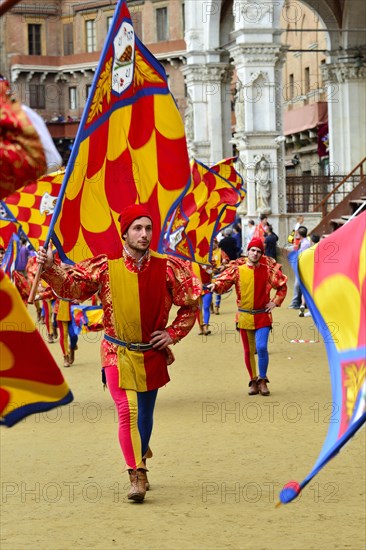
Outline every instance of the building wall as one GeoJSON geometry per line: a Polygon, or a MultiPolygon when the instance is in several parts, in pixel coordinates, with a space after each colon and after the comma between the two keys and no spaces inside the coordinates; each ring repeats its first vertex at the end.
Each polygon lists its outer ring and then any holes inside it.
{"type": "MultiPolygon", "coordinates": [[[[12,77],[14,91],[23,102],[31,104],[31,86],[45,86],[45,105],[35,109],[49,122],[60,115],[78,120],[82,114],[87,96],[87,89],[91,85],[100,54],[108,31],[108,18],[113,16],[116,1],[104,0],[60,0],[50,0],[46,3],[36,3],[32,0],[23,0],[20,4],[7,13],[1,22],[3,33],[0,56],[1,73],[12,77]],[[41,55],[28,56],[28,24],[40,24],[42,36],[41,43],[41,55]],[[96,48],[95,52],[87,52],[85,24],[90,20],[95,20],[96,48]],[[72,24],[72,53],[68,55],[64,37],[66,24],[72,24]],[[76,88],[77,102],[75,110],[70,107],[70,88],[76,88]]],[[[323,32],[324,27],[315,11],[301,3],[288,0],[288,9],[282,10],[282,43],[287,44],[290,50],[283,69],[283,110],[288,111],[300,109],[312,103],[326,101],[320,68],[326,59],[326,52],[316,50],[327,50],[327,33],[323,32]]],[[[184,79],[181,71],[185,58],[183,0],[129,0],[128,4],[137,33],[144,43],[162,63],[167,73],[170,87],[183,118],[187,107],[184,79]],[[167,40],[157,41],[157,9],[167,8],[167,40]]],[[[318,174],[322,169],[317,153],[317,127],[312,127],[306,132],[296,132],[286,136],[286,159],[289,166],[288,172],[299,175],[304,172],[318,174]],[[291,163],[295,156],[300,157],[300,162],[291,163]]],[[[232,3],[228,1],[223,4],[221,37],[225,42],[229,41],[234,19],[232,13],[232,3]]],[[[231,134],[235,127],[235,116],[233,111],[231,134]]],[[[233,86],[236,78],[234,73],[233,86]]]]}
{"type": "Polygon", "coordinates": [[[302,123],[301,129],[287,128],[285,123],[284,131],[286,138],[285,144],[287,172],[287,176],[304,174],[321,175],[327,169],[327,158],[320,159],[318,155],[318,125],[314,124],[314,118],[309,118],[308,127],[304,130],[304,122],[311,112],[309,109],[303,109],[308,105],[327,101],[327,96],[321,73],[321,66],[326,63],[328,43],[324,25],[316,12],[300,2],[293,2],[287,1],[282,12],[282,27],[284,31],[282,35],[282,42],[288,45],[289,49],[283,69],[283,89],[282,93],[284,114],[288,111],[297,111],[299,119],[302,123]]]}

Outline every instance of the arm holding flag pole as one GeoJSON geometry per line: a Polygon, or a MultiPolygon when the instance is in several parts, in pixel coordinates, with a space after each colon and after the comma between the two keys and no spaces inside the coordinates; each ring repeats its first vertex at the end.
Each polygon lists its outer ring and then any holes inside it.
{"type": "Polygon", "coordinates": [[[39,264],[37,269],[29,295],[28,300],[28,304],[33,304],[36,296],[39,283],[43,269],[43,265],[39,264]]]}
{"type": "Polygon", "coordinates": [[[34,302],[42,272],[49,268],[53,265],[53,258],[52,247],[50,241],[45,243],[44,247],[40,247],[40,248],[37,252],[37,258],[38,266],[33,282],[28,299],[28,304],[33,304],[34,302]],[[44,264],[48,260],[50,260],[48,267],[45,267],[44,264]]]}

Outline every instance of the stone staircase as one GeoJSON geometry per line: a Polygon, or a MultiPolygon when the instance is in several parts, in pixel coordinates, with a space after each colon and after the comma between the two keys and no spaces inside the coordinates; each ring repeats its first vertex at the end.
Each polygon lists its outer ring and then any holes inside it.
{"type": "Polygon", "coordinates": [[[338,218],[333,218],[330,220],[330,224],[333,232],[334,231],[343,225],[357,212],[357,214],[365,210],[366,210],[366,196],[359,199],[348,200],[349,205],[351,210],[352,211],[350,215],[345,214],[338,218]]]}
{"type": "Polygon", "coordinates": [[[327,195],[319,205],[317,209],[323,211],[323,217],[321,221],[316,227],[312,229],[311,234],[317,234],[323,237],[333,232],[346,223],[356,212],[359,213],[366,210],[366,177],[364,167],[366,168],[366,156],[339,185],[327,195]],[[331,197],[334,201],[334,196],[342,185],[347,185],[348,178],[359,171],[359,183],[350,191],[348,195],[335,206],[331,211],[327,212],[327,202],[331,197]]]}

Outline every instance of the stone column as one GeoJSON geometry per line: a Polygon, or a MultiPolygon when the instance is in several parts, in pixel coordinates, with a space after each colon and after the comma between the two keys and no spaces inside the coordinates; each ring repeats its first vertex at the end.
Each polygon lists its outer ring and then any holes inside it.
{"type": "Polygon", "coordinates": [[[286,48],[280,44],[280,8],[283,3],[277,1],[255,4],[248,0],[239,0],[233,4],[235,27],[234,33],[235,43],[230,48],[230,54],[234,61],[238,77],[235,102],[236,126],[233,140],[239,152],[240,159],[244,168],[244,177],[247,190],[246,204],[241,209],[250,218],[257,219],[260,213],[267,213],[274,227],[274,231],[279,235],[287,230],[285,218],[286,202],[284,155],[282,114],[281,71],[285,58],[286,48]]]}
{"type": "Polygon", "coordinates": [[[331,173],[338,174],[341,166],[344,174],[348,173],[365,157],[366,129],[366,67],[356,62],[350,63],[343,63],[339,62],[321,66],[322,77],[327,87],[329,133],[331,137],[329,147],[329,160],[331,173]]]}
{"type": "Polygon", "coordinates": [[[232,70],[228,63],[212,63],[203,65],[189,64],[182,67],[187,87],[188,101],[185,124],[188,148],[190,156],[198,159],[207,164],[212,164],[231,154],[230,149],[230,82],[232,75],[232,70]]]}

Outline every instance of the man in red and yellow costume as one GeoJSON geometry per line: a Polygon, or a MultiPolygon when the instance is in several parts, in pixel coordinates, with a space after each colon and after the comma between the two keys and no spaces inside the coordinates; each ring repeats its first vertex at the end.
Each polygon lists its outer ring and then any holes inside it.
{"type": "Polygon", "coordinates": [[[260,238],[253,238],[248,245],[247,251],[248,257],[230,263],[223,273],[209,286],[210,290],[221,294],[229,290],[233,284],[236,290],[238,311],[237,316],[237,325],[243,342],[245,362],[250,378],[248,395],[260,394],[265,396],[269,395],[267,372],[269,362],[268,347],[268,339],[272,324],[272,310],[281,305],[286,296],[287,290],[287,277],[281,272],[280,265],[270,258],[263,257],[264,247],[260,238]],[[255,358],[255,351],[258,355],[258,364],[259,376],[257,376],[257,370],[255,358]],[[272,299],[270,294],[272,289],[277,290],[275,295],[272,299]]]}
{"type": "Polygon", "coordinates": [[[89,298],[98,291],[104,313],[104,325],[105,333],[101,348],[102,363],[108,388],[115,402],[119,418],[119,440],[130,476],[131,488],[127,498],[137,501],[143,501],[148,485],[146,471],[146,459],[152,456],[149,444],[153,423],[153,413],[158,389],[170,381],[167,367],[175,360],[169,346],[184,338],[194,325],[201,288],[200,284],[184,261],[156,253],[149,249],[152,236],[151,214],[145,205],[130,205],[120,214],[121,233],[124,243],[122,257],[112,260],[103,254],[79,263],[66,272],[54,264],[51,246],[47,252],[41,247],[37,256],[44,269],[42,276],[52,287],[59,297],[83,301],[89,298]],[[173,304],[180,307],[172,324],[167,327],[169,312],[173,304]]]}

